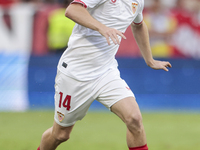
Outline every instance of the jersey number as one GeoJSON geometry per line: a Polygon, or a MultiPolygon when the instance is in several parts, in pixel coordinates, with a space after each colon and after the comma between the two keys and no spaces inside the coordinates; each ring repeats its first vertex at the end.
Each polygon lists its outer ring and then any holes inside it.
{"type": "Polygon", "coordinates": [[[69,95],[66,96],[62,104],[62,101],[63,93],[61,92],[59,93],[60,95],[59,107],[61,108],[61,105],[63,105],[63,107],[67,108],[65,109],[69,111],[71,107],[70,104],[71,100],[71,96],[69,95]]]}

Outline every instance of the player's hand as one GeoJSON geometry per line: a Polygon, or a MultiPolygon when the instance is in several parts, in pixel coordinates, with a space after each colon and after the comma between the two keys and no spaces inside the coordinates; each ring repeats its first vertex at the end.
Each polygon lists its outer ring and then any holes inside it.
{"type": "Polygon", "coordinates": [[[162,61],[155,60],[151,61],[151,63],[147,64],[148,66],[154,69],[159,70],[157,69],[162,69],[166,71],[170,71],[168,70],[168,66],[170,69],[172,66],[169,62],[165,61],[162,61]]]}
{"type": "Polygon", "coordinates": [[[124,39],[126,39],[126,38],[123,33],[113,28],[110,28],[105,26],[102,30],[98,31],[106,38],[108,44],[110,45],[111,43],[110,42],[110,38],[112,40],[114,44],[120,44],[120,40],[119,40],[118,36],[120,36],[124,39]]]}

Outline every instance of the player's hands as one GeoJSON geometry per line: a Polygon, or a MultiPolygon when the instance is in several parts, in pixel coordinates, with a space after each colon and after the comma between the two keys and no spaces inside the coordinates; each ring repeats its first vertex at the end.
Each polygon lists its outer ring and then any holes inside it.
{"type": "Polygon", "coordinates": [[[104,26],[104,29],[103,27],[100,31],[99,29],[100,34],[102,34],[106,39],[108,44],[110,45],[111,43],[110,42],[110,38],[112,40],[114,44],[120,44],[120,40],[119,40],[118,36],[120,36],[124,39],[126,39],[126,38],[123,33],[113,28],[111,28],[104,26]]]}
{"type": "Polygon", "coordinates": [[[172,66],[169,62],[165,61],[152,60],[151,62],[147,64],[148,66],[154,69],[159,70],[157,69],[162,69],[166,71],[170,71],[166,68],[170,67],[169,68],[173,67],[172,66]]]}

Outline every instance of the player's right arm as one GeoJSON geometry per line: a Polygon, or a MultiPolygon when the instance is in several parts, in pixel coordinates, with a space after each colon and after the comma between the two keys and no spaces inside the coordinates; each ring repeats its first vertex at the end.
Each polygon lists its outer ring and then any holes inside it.
{"type": "Polygon", "coordinates": [[[108,44],[110,45],[110,37],[114,44],[120,44],[120,42],[117,35],[121,36],[123,39],[127,39],[126,38],[123,34],[123,33],[115,29],[111,28],[108,27],[103,24],[92,17],[87,10],[82,4],[78,3],[73,3],[68,6],[65,13],[65,16],[77,23],[88,28],[92,29],[97,31],[106,38],[108,44]]]}

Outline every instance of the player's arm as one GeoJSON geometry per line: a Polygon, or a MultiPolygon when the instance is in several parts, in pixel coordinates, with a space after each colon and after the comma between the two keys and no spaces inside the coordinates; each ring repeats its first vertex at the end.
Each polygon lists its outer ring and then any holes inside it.
{"type": "Polygon", "coordinates": [[[115,44],[120,44],[120,42],[117,36],[118,35],[125,39],[127,38],[123,35],[123,33],[115,29],[111,28],[108,27],[98,21],[91,16],[85,7],[81,4],[77,3],[73,3],[68,6],[65,13],[65,16],[77,23],[81,25],[91,29],[94,30],[98,31],[99,33],[105,37],[109,45],[110,45],[110,42],[109,37],[114,43],[115,44]]]}
{"type": "Polygon", "coordinates": [[[143,57],[145,61],[148,66],[154,69],[162,69],[166,71],[168,71],[167,67],[172,67],[170,63],[165,61],[161,61],[155,60],[153,58],[149,41],[149,36],[147,27],[144,21],[141,24],[137,25],[133,23],[132,22],[131,27],[132,31],[137,43],[143,57]]]}

